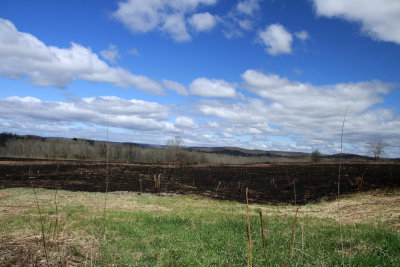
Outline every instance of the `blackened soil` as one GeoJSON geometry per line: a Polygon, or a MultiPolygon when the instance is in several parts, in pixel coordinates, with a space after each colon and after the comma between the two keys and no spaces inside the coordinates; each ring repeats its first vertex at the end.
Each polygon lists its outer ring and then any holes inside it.
{"type": "MultiPolygon", "coordinates": [[[[108,179],[108,191],[128,191],[150,193],[163,193],[196,194],[222,200],[245,201],[245,188],[249,189],[249,200],[254,203],[283,203],[302,204],[318,201],[322,199],[332,199],[337,196],[338,190],[339,164],[335,163],[305,164],[253,165],[183,166],[126,164],[118,163],[110,163],[108,169],[106,163],[102,162],[48,160],[44,161],[3,158],[0,162],[0,188],[21,187],[38,187],[50,189],[60,189],[78,191],[105,192],[108,179]]],[[[380,188],[391,190],[400,186],[400,163],[386,163],[345,163],[341,165],[340,186],[340,195],[380,188]]]]}

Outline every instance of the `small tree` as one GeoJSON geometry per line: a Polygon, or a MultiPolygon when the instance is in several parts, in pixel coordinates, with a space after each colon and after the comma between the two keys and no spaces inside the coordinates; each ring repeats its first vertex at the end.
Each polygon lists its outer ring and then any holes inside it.
{"type": "Polygon", "coordinates": [[[321,160],[321,154],[319,150],[318,149],[314,149],[312,153],[311,154],[311,161],[314,162],[320,162],[321,160]]]}
{"type": "Polygon", "coordinates": [[[380,159],[380,157],[384,154],[384,150],[388,145],[389,144],[379,138],[377,138],[367,143],[370,152],[373,153],[374,157],[376,161],[380,159]]]}

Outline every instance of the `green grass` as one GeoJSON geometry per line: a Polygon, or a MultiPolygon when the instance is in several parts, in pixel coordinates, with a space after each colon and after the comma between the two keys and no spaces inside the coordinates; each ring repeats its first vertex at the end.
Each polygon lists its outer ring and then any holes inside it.
{"type": "MultiPolygon", "coordinates": [[[[108,206],[105,219],[103,219],[104,194],[61,191],[57,192],[57,213],[54,205],[55,191],[38,189],[37,193],[45,224],[46,239],[51,240],[55,225],[55,217],[59,220],[57,237],[60,241],[69,240],[67,253],[73,253],[80,265],[113,266],[247,266],[247,245],[246,206],[235,202],[211,200],[197,197],[183,196],[163,196],[109,193],[107,197],[108,206]],[[103,236],[103,223],[106,232],[103,236]]],[[[345,219],[342,226],[343,240],[343,251],[340,235],[339,223],[327,210],[336,206],[337,202],[303,206],[299,211],[290,261],[290,266],[342,266],[342,260],[345,266],[400,266],[400,233],[391,219],[385,220],[382,214],[374,214],[375,217],[359,217],[354,224],[345,219]],[[326,216],[322,216],[322,210],[326,211],[326,216]]],[[[295,206],[286,206],[250,205],[251,223],[253,266],[266,266],[262,244],[259,211],[263,210],[264,226],[268,258],[272,266],[285,266],[287,259],[295,212],[295,206]]],[[[9,189],[0,191],[0,238],[7,241],[40,235],[40,220],[31,189],[9,189]]],[[[373,202],[373,196],[359,195],[353,197],[359,205],[373,202]]],[[[393,202],[393,196],[379,196],[379,202],[383,199],[393,202]]],[[[393,211],[393,206],[389,205],[391,212],[398,212],[400,207],[393,211]]],[[[350,207],[350,200],[342,203],[350,207]]],[[[36,244],[40,249],[40,239],[36,244]]]]}

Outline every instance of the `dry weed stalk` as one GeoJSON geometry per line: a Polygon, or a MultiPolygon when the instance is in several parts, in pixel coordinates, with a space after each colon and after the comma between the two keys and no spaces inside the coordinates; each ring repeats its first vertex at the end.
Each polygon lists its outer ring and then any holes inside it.
{"type": "Polygon", "coordinates": [[[221,184],[221,181],[220,180],[216,189],[216,191],[220,191],[219,190],[221,184]]]}
{"type": "Polygon", "coordinates": [[[299,209],[298,207],[296,210],[294,221],[292,232],[290,245],[289,248],[287,260],[287,266],[289,266],[290,260],[291,247],[292,247],[294,236],[296,223],[298,211],[299,209]]]}
{"type": "Polygon", "coordinates": [[[155,173],[154,175],[154,181],[155,187],[158,191],[160,189],[161,185],[161,174],[158,175],[158,179],[155,173]]]}
{"type": "Polygon", "coordinates": [[[103,233],[103,237],[105,240],[105,223],[106,213],[107,197],[109,182],[109,152],[108,150],[109,140],[108,123],[109,125],[108,117],[108,113],[107,115],[107,130],[106,149],[106,180],[104,201],[103,214],[103,230],[102,228],[103,233]]]}
{"type": "MultiPolygon", "coordinates": [[[[343,146],[343,136],[344,128],[347,112],[347,108],[346,108],[343,120],[341,132],[341,137],[340,154],[339,161],[338,180],[338,193],[337,191],[338,199],[337,201],[338,205],[338,216],[340,233],[341,245],[342,252],[344,251],[343,235],[342,230],[342,226],[340,212],[340,189],[341,169],[342,160],[343,146]]],[[[344,266],[344,254],[342,253],[342,266],[344,266]]]]}
{"type": "MultiPolygon", "coordinates": [[[[55,213],[56,217],[55,218],[55,222],[53,234],[53,240],[56,241],[57,252],[58,256],[58,260],[61,261],[61,257],[60,248],[58,240],[58,227],[59,223],[58,216],[58,208],[57,195],[58,191],[57,189],[55,190],[54,199],[55,213]]],[[[57,173],[58,171],[58,166],[57,168],[57,173]]]]}
{"type": "Polygon", "coordinates": [[[261,227],[262,239],[264,254],[266,262],[268,267],[270,266],[267,256],[266,249],[265,240],[263,226],[262,211],[260,211],[260,217],[261,227]]]}
{"type": "Polygon", "coordinates": [[[36,204],[38,212],[40,217],[41,231],[41,236],[42,244],[44,249],[46,262],[47,266],[51,266],[49,264],[49,260],[48,255],[46,243],[45,232],[43,218],[39,202],[38,200],[36,191],[34,187],[32,185],[32,189],[34,193],[35,199],[36,204]]]}
{"type": "Polygon", "coordinates": [[[58,235],[58,223],[59,225],[58,216],[58,211],[57,194],[58,190],[56,188],[54,197],[55,213],[56,217],[55,218],[55,225],[53,233],[53,240],[57,240],[56,239],[58,235]]]}
{"type": "Polygon", "coordinates": [[[246,188],[246,201],[247,221],[247,227],[248,245],[248,266],[252,266],[252,253],[251,238],[250,221],[248,205],[248,188],[246,188]]]}
{"type": "Polygon", "coordinates": [[[296,183],[297,182],[293,181],[294,196],[294,200],[295,204],[294,202],[295,206],[297,206],[297,200],[296,187],[296,183]]]}
{"type": "Polygon", "coordinates": [[[288,179],[288,183],[289,185],[293,184],[293,189],[294,199],[294,203],[296,207],[297,205],[297,199],[296,188],[296,184],[295,186],[296,182],[295,179],[292,179],[292,182],[290,182],[291,178],[290,180],[290,176],[289,176],[287,167],[285,167],[285,169],[286,175],[288,179]]]}

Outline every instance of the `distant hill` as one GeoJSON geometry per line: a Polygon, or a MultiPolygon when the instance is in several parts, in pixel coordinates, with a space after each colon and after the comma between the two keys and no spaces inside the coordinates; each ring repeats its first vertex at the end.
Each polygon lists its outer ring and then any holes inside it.
{"type": "Polygon", "coordinates": [[[296,152],[274,151],[257,150],[253,150],[236,147],[188,147],[184,149],[186,149],[189,151],[199,152],[206,153],[210,153],[221,154],[237,156],[252,157],[263,157],[280,158],[284,157],[285,158],[300,158],[309,157],[310,153],[296,152]]]}
{"type": "MultiPolygon", "coordinates": [[[[187,150],[196,152],[222,154],[227,155],[247,157],[265,157],[273,159],[277,159],[300,160],[306,160],[310,159],[310,153],[298,152],[276,151],[255,150],[245,149],[237,147],[188,147],[187,150]]],[[[375,159],[372,157],[366,156],[348,153],[337,153],[339,154],[325,155],[321,155],[321,161],[338,161],[341,159],[344,161],[372,161],[375,159]]],[[[397,160],[395,159],[381,159],[384,160],[397,160]]]]}

